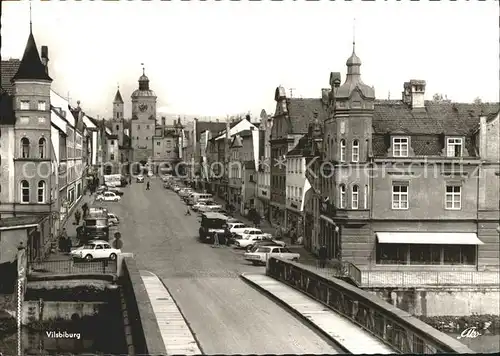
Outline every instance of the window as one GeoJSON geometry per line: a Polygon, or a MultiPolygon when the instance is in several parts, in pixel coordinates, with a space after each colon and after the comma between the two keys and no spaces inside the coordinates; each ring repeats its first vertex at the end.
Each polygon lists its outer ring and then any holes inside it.
{"type": "Polygon", "coordinates": [[[38,101],[38,110],[41,111],[45,111],[46,109],[46,102],[44,101],[38,101]]]}
{"type": "Polygon", "coordinates": [[[113,141],[112,139],[110,143],[112,144],[110,145],[112,145],[116,144],[115,143],[114,139],[113,141]]]}
{"type": "Polygon", "coordinates": [[[21,154],[22,158],[29,158],[30,152],[30,142],[28,138],[24,137],[21,140],[21,154]]]}
{"type": "MultiPolygon", "coordinates": [[[[119,118],[120,116],[118,111],[116,114],[116,118],[119,118]]],[[[118,128],[117,129],[118,131],[118,128]]]]}
{"type": "Polygon", "coordinates": [[[115,156],[112,152],[110,155],[110,160],[112,160],[112,162],[115,158],[115,156]]]}
{"type": "Polygon", "coordinates": [[[450,186],[446,186],[445,203],[445,208],[448,210],[460,210],[461,208],[461,186],[456,185],[452,185],[450,186]]]}
{"type": "Polygon", "coordinates": [[[346,186],[342,184],[339,188],[339,197],[340,201],[339,202],[339,206],[341,209],[345,209],[346,203],[346,186]]]}
{"type": "MultiPolygon", "coordinates": [[[[116,125],[116,131],[119,131],[119,125],[116,125]]],[[[118,113],[117,116],[119,116],[118,113]]]]}
{"type": "Polygon", "coordinates": [[[146,129],[149,129],[150,127],[150,125],[146,125],[146,129]]]}
{"type": "Polygon", "coordinates": [[[354,185],[352,188],[351,197],[351,208],[354,209],[358,209],[359,203],[359,189],[358,185],[354,185]]]}
{"type": "Polygon", "coordinates": [[[462,157],[462,138],[448,138],[447,141],[447,157],[462,157]]]}
{"type": "Polygon", "coordinates": [[[358,140],[354,140],[352,144],[352,162],[358,162],[359,160],[359,142],[358,140]]]}
{"type": "Polygon", "coordinates": [[[39,181],[37,191],[37,198],[38,203],[45,203],[45,198],[46,194],[45,189],[46,191],[46,183],[43,181],[39,181]]]}
{"type": "Polygon", "coordinates": [[[150,139],[148,138],[150,137],[145,137],[146,140],[150,139]]]}
{"type": "Polygon", "coordinates": [[[20,103],[20,109],[23,110],[29,110],[30,108],[30,102],[25,100],[22,100],[20,103]]]}
{"type": "Polygon", "coordinates": [[[340,142],[340,162],[345,162],[346,150],[346,142],[343,138],[340,142]]]}
{"type": "Polygon", "coordinates": [[[392,146],[393,150],[393,156],[396,157],[408,157],[408,148],[409,144],[408,143],[409,141],[407,137],[394,137],[392,146]]]}
{"type": "Polygon", "coordinates": [[[303,199],[302,198],[302,188],[299,188],[299,200],[303,199]]]}
{"type": "Polygon", "coordinates": [[[160,142],[158,140],[156,143],[157,146],[160,146],[160,142]]]}
{"type": "Polygon", "coordinates": [[[368,185],[365,185],[364,190],[364,209],[368,209],[368,185]]]}
{"type": "Polygon", "coordinates": [[[21,203],[29,203],[30,201],[30,190],[29,183],[25,180],[24,179],[21,183],[21,203]]]}
{"type": "Polygon", "coordinates": [[[45,153],[46,147],[46,141],[43,137],[39,139],[39,158],[46,158],[46,151],[45,153]]]}
{"type": "Polygon", "coordinates": [[[395,209],[399,209],[401,210],[408,209],[408,189],[409,187],[407,182],[395,182],[393,183],[392,194],[392,208],[395,209]]]}

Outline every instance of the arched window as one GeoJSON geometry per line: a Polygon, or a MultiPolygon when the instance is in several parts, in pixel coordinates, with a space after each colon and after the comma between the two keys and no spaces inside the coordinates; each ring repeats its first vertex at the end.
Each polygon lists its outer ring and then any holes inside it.
{"type": "Polygon", "coordinates": [[[345,162],[346,154],[346,143],[345,139],[341,139],[340,144],[340,162],[345,162]]]}
{"type": "Polygon", "coordinates": [[[346,205],[346,186],[343,184],[342,183],[339,187],[339,206],[341,209],[345,209],[346,205]]]}
{"type": "Polygon", "coordinates": [[[38,203],[45,203],[46,191],[46,184],[44,181],[40,181],[38,182],[37,193],[37,199],[38,203]]]}
{"type": "Polygon", "coordinates": [[[359,187],[358,185],[354,185],[352,186],[351,199],[351,208],[354,209],[358,209],[359,203],[359,187]]]}
{"type": "Polygon", "coordinates": [[[30,191],[29,182],[25,180],[21,181],[21,203],[29,203],[30,201],[30,191]]]}
{"type": "Polygon", "coordinates": [[[29,158],[30,152],[30,142],[28,138],[24,137],[21,140],[21,157],[24,158],[29,158]]]}
{"type": "Polygon", "coordinates": [[[359,141],[357,140],[353,140],[352,145],[352,162],[359,162],[359,141]]]}
{"type": "Polygon", "coordinates": [[[42,138],[39,139],[39,158],[46,158],[46,139],[42,137],[42,138]]]}

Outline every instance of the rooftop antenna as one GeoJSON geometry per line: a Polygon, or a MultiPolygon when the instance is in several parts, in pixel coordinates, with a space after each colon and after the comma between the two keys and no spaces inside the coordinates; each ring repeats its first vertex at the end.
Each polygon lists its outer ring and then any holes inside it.
{"type": "Polygon", "coordinates": [[[30,33],[32,33],[32,11],[31,0],[30,0],[29,5],[29,16],[30,22],[29,20],[30,28],[30,33]]]}

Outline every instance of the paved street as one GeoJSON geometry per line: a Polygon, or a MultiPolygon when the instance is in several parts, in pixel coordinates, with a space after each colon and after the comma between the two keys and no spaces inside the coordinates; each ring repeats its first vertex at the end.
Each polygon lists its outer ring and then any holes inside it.
{"type": "Polygon", "coordinates": [[[185,216],[185,206],[174,192],[163,188],[160,179],[152,179],[150,192],[145,190],[147,184],[133,183],[131,187],[124,187],[125,193],[120,203],[103,203],[121,218],[120,231],[123,237],[123,252],[133,252],[138,262],[139,268],[151,271],[158,275],[166,285],[188,321],[205,354],[334,354],[340,352],[337,348],[321,337],[283,308],[242,281],[238,275],[243,272],[264,273],[264,267],[255,267],[246,263],[242,258],[242,253],[231,248],[223,248],[215,249],[200,243],[197,239],[199,224],[197,215],[185,216]]]}

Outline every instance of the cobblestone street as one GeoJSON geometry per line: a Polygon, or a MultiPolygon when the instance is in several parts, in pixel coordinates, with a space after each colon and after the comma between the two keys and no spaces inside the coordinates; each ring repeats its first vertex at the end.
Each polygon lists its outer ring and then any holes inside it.
{"type": "Polygon", "coordinates": [[[125,193],[120,203],[102,203],[121,218],[119,230],[123,235],[123,252],[133,252],[140,268],[154,272],[161,278],[178,304],[206,354],[280,354],[289,353],[330,354],[338,352],[336,348],[323,339],[284,309],[243,282],[239,277],[242,272],[264,273],[264,267],[254,267],[242,259],[243,252],[228,248],[213,249],[197,240],[199,224],[197,215],[184,216],[185,206],[173,191],[164,189],[159,179],[151,179],[151,191],[146,191],[146,184],[134,183],[124,189],[125,193]]]}

